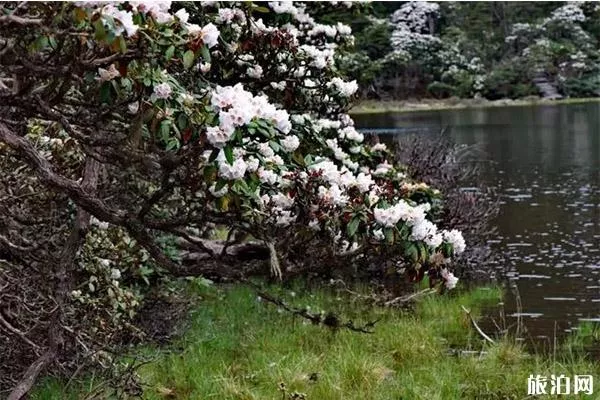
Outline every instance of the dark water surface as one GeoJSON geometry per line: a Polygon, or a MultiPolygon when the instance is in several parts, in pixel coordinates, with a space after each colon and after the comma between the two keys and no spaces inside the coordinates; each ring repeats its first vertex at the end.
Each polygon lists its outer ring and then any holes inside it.
{"type": "Polygon", "coordinates": [[[492,244],[501,256],[499,264],[495,267],[509,287],[517,285],[521,306],[517,306],[516,291],[511,291],[504,306],[509,324],[520,316],[527,329],[528,338],[553,338],[555,333],[568,332],[582,321],[600,321],[600,102],[572,105],[514,107],[363,115],[353,117],[360,128],[374,128],[395,129],[398,135],[409,133],[436,135],[445,127],[456,143],[477,146],[490,161],[484,169],[483,178],[488,185],[495,188],[501,199],[500,214],[495,222],[499,234],[492,244]]]}

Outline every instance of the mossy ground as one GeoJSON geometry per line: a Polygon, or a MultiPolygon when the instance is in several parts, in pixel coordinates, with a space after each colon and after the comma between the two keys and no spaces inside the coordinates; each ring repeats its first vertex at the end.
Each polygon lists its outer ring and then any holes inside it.
{"type": "MultiPolygon", "coordinates": [[[[530,374],[593,374],[598,377],[600,367],[576,352],[560,350],[557,357],[530,354],[509,338],[499,339],[496,344],[485,343],[475,331],[461,306],[471,309],[475,316],[482,306],[498,304],[502,296],[499,289],[482,288],[443,295],[435,294],[421,298],[412,311],[373,307],[355,300],[343,293],[325,289],[316,290],[298,286],[293,289],[270,289],[297,307],[310,306],[312,310],[333,311],[357,324],[380,318],[372,335],[342,330],[335,332],[321,326],[315,326],[272,305],[258,300],[254,290],[246,286],[200,288],[201,301],[191,317],[191,325],[184,336],[167,347],[148,347],[135,351],[154,360],[142,368],[139,373],[147,385],[144,399],[275,399],[292,399],[292,393],[296,392],[311,400],[420,399],[527,399],[527,379],[530,374]],[[460,350],[472,350],[468,355],[458,355],[460,350]],[[280,384],[285,384],[286,392],[280,391],[280,384]]],[[[81,399],[94,385],[89,379],[83,383],[73,384],[65,391],[61,383],[54,380],[44,381],[32,398],[39,399],[81,399]]],[[[586,340],[572,339],[575,348],[586,340]]]]}

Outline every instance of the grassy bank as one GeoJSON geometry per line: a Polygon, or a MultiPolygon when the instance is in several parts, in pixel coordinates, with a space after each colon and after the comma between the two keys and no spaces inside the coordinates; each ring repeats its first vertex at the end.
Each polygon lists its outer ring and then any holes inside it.
{"type": "MultiPolygon", "coordinates": [[[[475,331],[461,306],[472,309],[475,316],[481,306],[497,304],[501,296],[500,290],[482,288],[468,292],[442,296],[436,294],[422,298],[413,310],[404,311],[370,307],[359,302],[352,302],[344,294],[317,290],[306,291],[296,288],[294,293],[287,291],[282,294],[290,304],[337,312],[344,318],[359,323],[381,318],[372,334],[362,334],[343,330],[336,332],[310,324],[258,299],[254,291],[244,285],[235,287],[206,289],[202,294],[202,301],[192,316],[191,326],[185,335],[170,346],[146,348],[140,352],[154,360],[141,369],[140,374],[148,386],[144,397],[148,399],[286,399],[301,398],[318,400],[413,399],[521,399],[527,397],[527,377],[531,374],[598,374],[599,367],[570,353],[560,352],[560,359],[529,355],[511,340],[503,339],[494,344],[486,344],[475,331]],[[286,392],[279,390],[282,383],[286,392]]],[[[81,399],[93,386],[93,382],[73,385],[65,392],[61,383],[48,380],[37,391],[33,399],[81,399]]]]}
{"type": "Polygon", "coordinates": [[[553,105],[564,104],[573,104],[593,102],[600,102],[600,98],[572,98],[557,100],[546,100],[539,98],[515,99],[517,100],[505,99],[492,101],[484,99],[461,99],[453,98],[451,99],[437,100],[433,99],[392,101],[384,101],[366,100],[359,103],[351,109],[350,114],[365,114],[395,112],[407,112],[437,110],[456,109],[519,106],[553,105]]]}

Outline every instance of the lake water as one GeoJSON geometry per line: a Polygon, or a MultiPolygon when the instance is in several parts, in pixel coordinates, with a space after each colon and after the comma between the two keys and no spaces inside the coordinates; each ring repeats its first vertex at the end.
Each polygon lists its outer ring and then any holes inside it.
{"type": "Polygon", "coordinates": [[[495,188],[501,200],[499,217],[494,222],[498,230],[498,236],[491,244],[501,257],[499,263],[489,267],[497,271],[508,288],[517,286],[518,292],[510,289],[504,305],[508,326],[520,317],[527,330],[523,339],[551,340],[557,334],[568,332],[582,321],[600,321],[600,102],[573,105],[535,106],[377,114],[354,116],[357,126],[364,128],[380,128],[395,130],[397,135],[412,133],[436,136],[444,127],[457,144],[475,145],[489,161],[484,169],[483,178],[486,184],[495,188]],[[519,308],[517,296],[522,304],[519,308]]]}

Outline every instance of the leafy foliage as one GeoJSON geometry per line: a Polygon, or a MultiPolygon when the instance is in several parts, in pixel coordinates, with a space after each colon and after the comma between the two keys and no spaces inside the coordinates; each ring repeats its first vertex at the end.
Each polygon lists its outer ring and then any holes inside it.
{"type": "Polygon", "coordinates": [[[340,63],[340,68],[350,76],[372,87],[365,95],[372,97],[406,98],[411,97],[444,97],[449,95],[448,85],[453,87],[454,95],[465,98],[481,96],[491,99],[524,97],[539,94],[531,81],[542,73],[563,95],[575,97],[597,96],[600,90],[595,79],[599,64],[599,33],[600,7],[592,2],[538,2],[532,3],[512,2],[455,2],[437,3],[415,1],[402,3],[382,9],[368,9],[372,14],[371,25],[359,26],[356,35],[356,54],[368,54],[369,60],[361,56],[364,69],[357,68],[354,63],[340,63]],[[376,70],[380,73],[367,84],[363,70],[376,70]],[[387,33],[391,50],[380,44],[387,33]]]}

